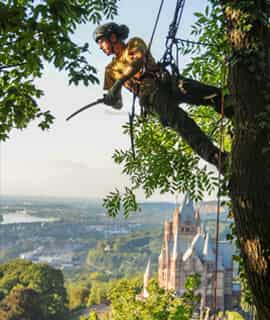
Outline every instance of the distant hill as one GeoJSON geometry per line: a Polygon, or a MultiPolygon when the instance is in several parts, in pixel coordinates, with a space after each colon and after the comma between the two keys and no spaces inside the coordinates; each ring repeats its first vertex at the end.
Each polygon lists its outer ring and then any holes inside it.
{"type": "MultiPolygon", "coordinates": [[[[137,213],[131,216],[131,220],[136,219],[134,220],[140,219],[140,222],[143,221],[150,223],[150,222],[155,223],[164,223],[165,220],[171,220],[173,212],[176,208],[176,204],[168,202],[145,202],[141,203],[140,202],[141,212],[137,213]]],[[[217,201],[204,201],[198,205],[194,205],[195,209],[199,208],[198,209],[202,220],[215,218],[217,213],[217,201]]],[[[220,210],[221,215],[223,215],[223,219],[227,218],[228,209],[225,207],[221,207],[220,210]]],[[[180,206],[181,208],[181,203],[180,206]]]]}
{"type": "MultiPolygon", "coordinates": [[[[120,215],[115,219],[112,219],[107,216],[105,210],[102,206],[102,200],[94,199],[77,199],[53,198],[13,196],[12,197],[2,196],[1,202],[0,214],[22,210],[27,210],[27,213],[41,217],[53,217],[58,219],[78,222],[87,219],[93,222],[109,223],[113,222],[147,224],[163,224],[166,219],[171,219],[173,212],[176,207],[176,203],[166,202],[142,202],[138,204],[142,211],[131,214],[127,219],[120,215]]],[[[212,215],[216,215],[217,209],[217,201],[204,201],[198,207],[202,219],[207,218],[212,215]]],[[[227,209],[221,207],[221,213],[227,212],[227,209]]]]}
{"type": "MultiPolygon", "coordinates": [[[[217,201],[203,201],[199,207],[199,211],[201,216],[203,217],[205,215],[212,215],[210,214],[216,215],[217,213],[217,201]]],[[[229,208],[223,207],[220,208],[220,213],[223,214],[227,213],[229,208]]]]}

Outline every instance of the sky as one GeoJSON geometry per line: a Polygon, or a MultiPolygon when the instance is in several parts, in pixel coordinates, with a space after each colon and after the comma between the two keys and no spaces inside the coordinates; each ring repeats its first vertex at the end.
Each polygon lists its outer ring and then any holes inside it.
{"type": "MultiPolygon", "coordinates": [[[[91,54],[89,60],[92,65],[96,66],[101,84],[87,87],[82,85],[76,86],[69,86],[66,74],[55,70],[52,66],[46,67],[43,78],[36,80],[37,85],[45,92],[39,103],[46,109],[50,109],[56,118],[51,130],[43,132],[37,126],[37,122],[32,122],[27,129],[21,131],[13,130],[9,140],[0,144],[0,195],[20,195],[65,197],[80,198],[102,198],[116,187],[120,188],[128,184],[128,178],[121,174],[121,167],[113,162],[112,157],[114,149],[124,149],[129,147],[130,143],[128,136],[123,135],[122,125],[128,121],[128,112],[131,108],[132,100],[132,95],[127,92],[124,93],[124,108],[120,111],[115,111],[103,105],[85,111],[68,122],[65,121],[66,117],[77,109],[95,100],[103,95],[102,85],[104,68],[112,59],[103,54],[93,40],[92,36],[95,26],[91,25],[80,25],[74,37],[74,41],[81,44],[89,41],[91,54]]],[[[121,0],[119,4],[119,13],[114,22],[128,25],[130,29],[130,37],[138,36],[149,42],[160,3],[160,0],[121,0]]],[[[152,52],[156,59],[160,59],[165,49],[165,39],[168,29],[173,17],[176,1],[172,0],[166,0],[164,5],[152,46],[152,52]]],[[[193,13],[197,11],[202,11],[208,0],[188,0],[185,5],[184,12],[178,34],[179,37],[188,38],[191,24],[194,20],[193,13]]],[[[172,201],[176,196],[155,194],[152,200],[172,201]]],[[[187,62],[187,58],[180,58],[180,69],[187,62]]],[[[143,200],[143,194],[139,191],[138,198],[143,200]]]]}

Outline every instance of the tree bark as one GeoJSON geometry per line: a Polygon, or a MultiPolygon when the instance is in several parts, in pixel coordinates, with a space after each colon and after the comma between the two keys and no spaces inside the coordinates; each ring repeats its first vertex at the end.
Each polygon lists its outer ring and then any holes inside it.
{"type": "Polygon", "coordinates": [[[240,0],[222,1],[227,22],[229,39],[233,52],[234,63],[230,67],[229,83],[234,105],[235,127],[235,135],[232,152],[231,193],[237,233],[246,272],[256,307],[258,320],[265,320],[270,318],[270,118],[269,114],[270,104],[270,98],[269,94],[270,82],[269,48],[270,38],[268,22],[269,16],[269,8],[266,0],[256,0],[252,1],[240,0]],[[244,29],[241,20],[245,17],[245,25],[250,24],[249,28],[244,29]],[[267,19],[263,21],[265,14],[267,19]]]}

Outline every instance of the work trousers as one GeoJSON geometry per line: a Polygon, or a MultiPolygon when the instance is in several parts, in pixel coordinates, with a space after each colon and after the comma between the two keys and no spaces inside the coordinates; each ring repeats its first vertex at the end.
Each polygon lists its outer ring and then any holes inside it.
{"type": "Polygon", "coordinates": [[[213,144],[211,140],[204,133],[193,119],[189,117],[188,113],[184,109],[179,107],[179,104],[185,103],[195,105],[208,105],[212,107],[217,111],[220,112],[221,97],[221,89],[203,84],[197,81],[184,78],[181,78],[177,80],[170,78],[169,81],[157,81],[157,86],[150,95],[140,96],[140,103],[143,107],[146,113],[150,113],[157,114],[161,122],[164,126],[175,130],[202,158],[211,163],[217,165],[218,155],[218,149],[213,144]]]}
{"type": "Polygon", "coordinates": [[[172,86],[178,86],[175,89],[173,88],[173,94],[179,104],[186,103],[192,105],[204,105],[214,107],[215,110],[220,113],[221,111],[221,89],[213,86],[207,85],[198,81],[191,79],[180,77],[180,80],[172,80],[172,86]]]}
{"type": "MultiPolygon", "coordinates": [[[[155,89],[149,94],[141,97],[139,93],[140,103],[147,112],[161,114],[162,108],[166,113],[181,104],[200,105],[210,106],[214,108],[216,112],[221,113],[221,102],[222,90],[214,86],[208,85],[198,81],[180,76],[180,78],[175,78],[168,74],[163,78],[162,77],[155,82],[155,89]]],[[[225,103],[228,101],[227,97],[225,97],[225,103]]],[[[227,115],[231,118],[231,113],[227,115]]]]}

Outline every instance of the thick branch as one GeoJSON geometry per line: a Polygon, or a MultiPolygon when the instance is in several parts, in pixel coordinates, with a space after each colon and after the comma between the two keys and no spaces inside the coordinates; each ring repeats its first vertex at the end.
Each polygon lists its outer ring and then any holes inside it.
{"type": "Polygon", "coordinates": [[[17,63],[19,64],[9,65],[0,65],[0,71],[4,70],[5,69],[13,68],[27,64],[25,63],[17,63]]]}

